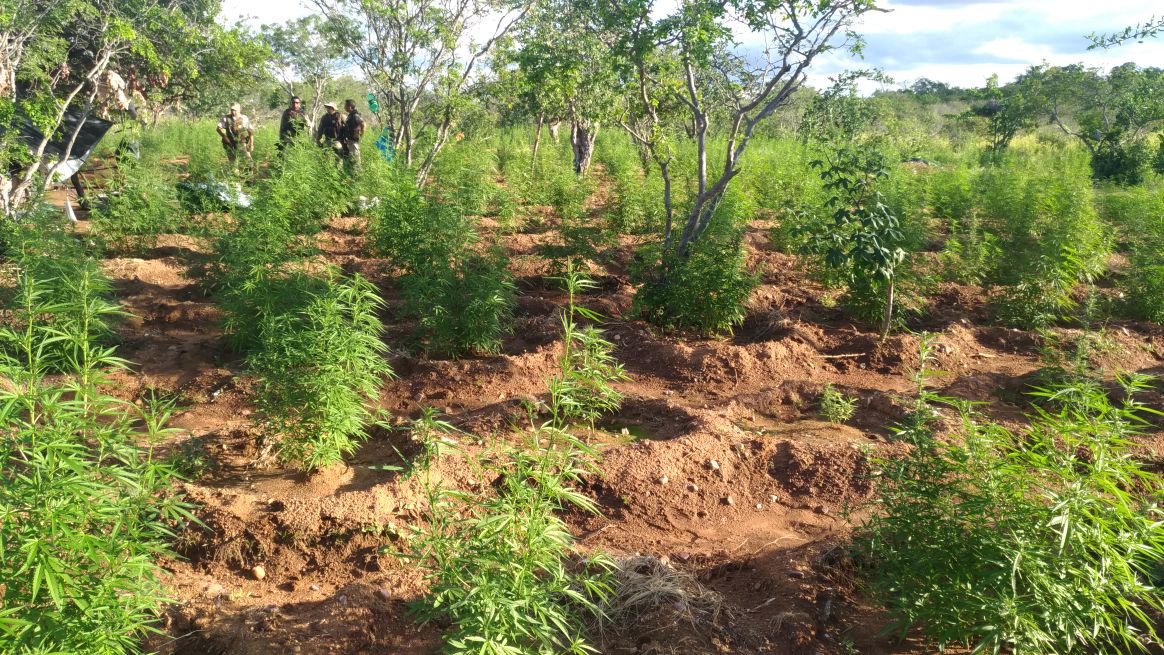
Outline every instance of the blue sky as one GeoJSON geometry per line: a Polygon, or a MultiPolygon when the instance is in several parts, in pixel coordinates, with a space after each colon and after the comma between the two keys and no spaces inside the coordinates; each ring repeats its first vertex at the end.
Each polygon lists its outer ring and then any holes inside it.
{"type": "MultiPolygon", "coordinates": [[[[885,0],[878,3],[891,11],[867,15],[859,29],[867,41],[864,62],[834,53],[820,60],[814,72],[812,83],[823,84],[827,76],[849,68],[879,67],[902,85],[924,77],[962,86],[979,86],[994,72],[1006,82],[1030,67],[1045,61],[1058,65],[1078,63],[1107,68],[1131,60],[1143,66],[1164,66],[1164,37],[1141,44],[1130,44],[1107,51],[1087,51],[1086,33],[1115,31],[1164,11],[1161,0],[885,0]]],[[[224,16],[229,20],[247,17],[252,24],[279,22],[310,13],[299,0],[224,0],[224,16]]]]}

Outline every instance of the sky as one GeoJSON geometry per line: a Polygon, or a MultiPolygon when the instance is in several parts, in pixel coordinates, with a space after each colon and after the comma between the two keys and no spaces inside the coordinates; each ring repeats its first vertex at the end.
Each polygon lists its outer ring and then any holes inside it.
{"type": "MultiPolygon", "coordinates": [[[[1161,0],[883,0],[877,4],[890,11],[866,15],[858,29],[867,41],[863,61],[835,52],[819,59],[809,82],[819,87],[827,82],[827,76],[852,68],[879,68],[895,80],[897,86],[905,86],[923,77],[962,87],[981,86],[990,75],[997,73],[1005,83],[1032,66],[1046,61],[1054,65],[1080,63],[1105,69],[1131,60],[1142,66],[1164,66],[1164,36],[1141,44],[1132,43],[1109,50],[1088,51],[1086,35],[1093,32],[1114,32],[1164,11],[1161,0]]],[[[242,19],[253,25],[280,22],[311,13],[301,0],[224,0],[223,14],[227,21],[242,19]]]]}

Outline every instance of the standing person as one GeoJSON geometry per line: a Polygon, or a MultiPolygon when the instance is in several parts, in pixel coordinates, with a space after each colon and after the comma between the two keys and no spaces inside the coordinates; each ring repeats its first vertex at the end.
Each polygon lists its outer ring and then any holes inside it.
{"type": "Polygon", "coordinates": [[[316,144],[330,148],[338,155],[342,155],[341,151],[342,145],[340,141],[341,121],[335,102],[325,102],[323,106],[326,112],[321,118],[313,136],[316,144]]]}
{"type": "Polygon", "coordinates": [[[302,106],[301,99],[297,96],[293,96],[289,107],[283,111],[280,124],[278,148],[281,151],[296,138],[307,130],[307,118],[302,106]]]}
{"type": "Polygon", "coordinates": [[[349,173],[359,166],[360,160],[359,142],[364,132],[365,124],[356,107],[355,101],[351,99],[346,99],[344,106],[347,115],[343,123],[341,131],[342,153],[345,160],[345,167],[349,173]]]}
{"type": "Polygon", "coordinates": [[[242,113],[238,102],[231,104],[229,113],[221,118],[216,129],[221,136],[224,149],[230,162],[234,164],[241,149],[241,151],[247,161],[251,161],[254,144],[254,133],[249,118],[242,113]]]}

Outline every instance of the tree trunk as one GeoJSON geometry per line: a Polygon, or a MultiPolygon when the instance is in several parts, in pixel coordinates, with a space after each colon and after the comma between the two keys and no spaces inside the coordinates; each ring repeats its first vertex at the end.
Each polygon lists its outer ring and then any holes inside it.
{"type": "Polygon", "coordinates": [[[556,145],[559,141],[559,135],[561,123],[560,120],[555,119],[550,123],[549,128],[550,134],[553,141],[556,145]]]}
{"type": "Polygon", "coordinates": [[[888,335],[892,322],[894,300],[895,288],[895,277],[890,277],[889,283],[886,296],[886,305],[883,314],[883,320],[881,328],[881,338],[883,339],[888,335]]]}
{"type": "Polygon", "coordinates": [[[531,156],[531,172],[536,171],[537,156],[542,136],[542,134],[545,118],[544,112],[538,114],[537,123],[531,156]]]}
{"type": "Polygon", "coordinates": [[[579,175],[585,174],[590,165],[593,153],[594,144],[598,129],[598,125],[589,126],[575,121],[572,127],[571,142],[574,156],[573,161],[574,172],[579,175]]]}

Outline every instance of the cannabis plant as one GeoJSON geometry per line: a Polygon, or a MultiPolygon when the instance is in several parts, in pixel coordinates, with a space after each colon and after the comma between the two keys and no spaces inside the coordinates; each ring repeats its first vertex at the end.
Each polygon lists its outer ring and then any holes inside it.
{"type": "Polygon", "coordinates": [[[292,307],[262,313],[255,340],[247,358],[247,369],[259,378],[258,403],[279,442],[279,456],[308,471],[340,462],[355,450],[372,420],[382,378],[392,374],[383,356],[386,347],[379,337],[382,327],[377,313],[383,304],[370,283],[358,275],[348,279],[320,279],[313,285],[292,285],[293,289],[307,293],[292,307]]]}
{"type": "Polygon", "coordinates": [[[577,304],[577,294],[595,287],[594,282],[588,278],[570,261],[561,280],[565,285],[568,295],[568,304],[562,315],[564,351],[560,361],[560,372],[550,383],[550,407],[555,426],[566,428],[572,421],[582,421],[591,425],[604,414],[618,411],[624,395],[613,387],[613,383],[628,379],[622,366],[613,355],[613,344],[602,337],[602,332],[592,325],[580,326],[580,320],[601,321],[600,314],[577,304]]]}
{"type": "Polygon", "coordinates": [[[1043,402],[1021,435],[974,414],[966,403],[952,403],[962,418],[956,442],[937,438],[931,424],[917,423],[909,433],[914,447],[901,459],[878,459],[877,512],[865,525],[859,541],[871,590],[889,608],[901,636],[915,626],[942,647],[960,643],[977,653],[1060,654],[1082,652],[1133,652],[1161,642],[1154,627],[1164,606],[1164,590],[1160,589],[1159,564],[1164,558],[1164,517],[1160,505],[1163,481],[1132,456],[1130,438],[1144,426],[1146,409],[1134,396],[1148,385],[1142,377],[1121,378],[1126,396],[1122,404],[1113,404],[1098,385],[1083,383],[1046,388],[1035,393],[1043,402]]]}
{"type": "MultiPolygon", "coordinates": [[[[9,346],[0,356],[0,421],[5,433],[0,446],[0,554],[0,623],[0,652],[24,655],[59,653],[139,653],[141,635],[152,630],[166,600],[159,561],[171,555],[167,543],[173,535],[176,522],[191,518],[187,508],[177,500],[170,486],[173,469],[153,459],[148,442],[159,434],[168,416],[135,407],[99,391],[105,369],[123,365],[82,322],[68,335],[52,328],[36,330],[27,323],[0,327],[0,338],[9,346]],[[45,358],[63,340],[75,354],[73,375],[54,382],[44,375],[58,364],[45,358]]],[[[30,311],[50,309],[48,287],[25,271],[20,303],[30,311]]]]}
{"type": "MultiPolygon", "coordinates": [[[[6,305],[12,312],[13,324],[20,333],[40,344],[39,362],[55,372],[77,372],[85,369],[87,360],[99,354],[111,355],[115,335],[113,326],[125,314],[112,299],[112,284],[102,271],[97,261],[89,255],[63,219],[41,212],[36,212],[22,220],[11,221],[3,227],[2,240],[9,257],[16,267],[16,286],[6,305]]],[[[0,350],[7,350],[7,346],[0,340],[0,350]]]]}
{"type": "Polygon", "coordinates": [[[155,246],[159,235],[177,232],[184,227],[184,213],[180,205],[174,180],[165,174],[160,167],[148,165],[130,160],[118,166],[116,175],[106,190],[108,198],[96,205],[91,213],[92,228],[108,247],[117,252],[140,252],[155,246]]]}
{"type": "Polygon", "coordinates": [[[610,590],[610,571],[614,564],[605,557],[593,557],[582,563],[574,562],[571,536],[560,514],[570,509],[597,512],[596,504],[574,487],[592,467],[593,450],[570,434],[547,425],[534,432],[527,448],[477,460],[478,479],[498,478],[496,493],[487,497],[428,485],[430,513],[426,527],[417,530],[408,557],[423,567],[431,584],[428,595],[412,607],[422,620],[446,618],[452,627],[444,633],[445,651],[452,654],[548,655],[597,653],[585,640],[586,625],[599,615],[610,590]]]}
{"type": "Polygon", "coordinates": [[[856,399],[847,396],[830,383],[825,385],[820,398],[820,416],[829,422],[838,424],[846,422],[853,416],[856,405],[856,399]]]}
{"type": "Polygon", "coordinates": [[[514,287],[506,267],[507,260],[499,248],[478,247],[479,236],[462,212],[456,208],[425,198],[411,181],[402,181],[382,204],[383,208],[372,224],[371,235],[375,250],[403,269],[404,312],[418,322],[417,337],[422,350],[456,356],[471,353],[491,353],[500,350],[502,336],[510,330],[514,300],[514,287]]]}

